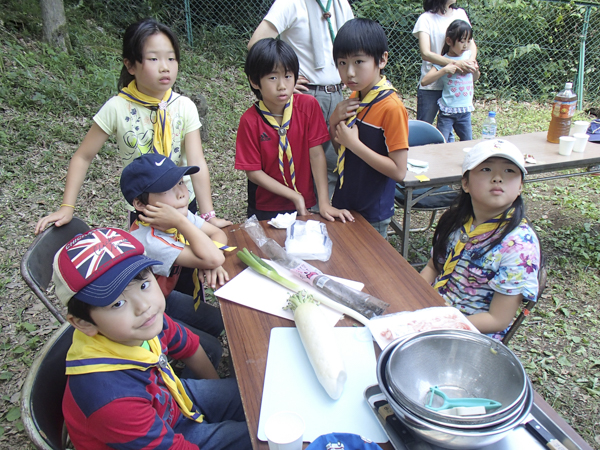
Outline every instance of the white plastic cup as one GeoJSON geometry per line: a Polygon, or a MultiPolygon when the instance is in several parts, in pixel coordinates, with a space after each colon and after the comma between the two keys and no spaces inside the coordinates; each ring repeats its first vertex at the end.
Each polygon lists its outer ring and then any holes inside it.
{"type": "Polygon", "coordinates": [[[572,152],[575,141],[575,138],[570,136],[560,136],[559,139],[559,148],[558,153],[561,155],[565,156],[569,156],[572,152]]]}
{"type": "Polygon", "coordinates": [[[573,136],[576,134],[582,133],[586,133],[587,129],[589,128],[590,122],[586,121],[574,121],[572,125],[570,132],[570,135],[573,136]]]}
{"type": "Polygon", "coordinates": [[[303,442],[303,436],[305,428],[305,423],[301,416],[294,412],[288,411],[280,411],[270,416],[267,420],[264,431],[268,441],[269,450],[302,450],[303,442]]]}
{"type": "Polygon", "coordinates": [[[583,153],[585,150],[585,148],[589,138],[589,135],[586,133],[577,133],[573,135],[573,136],[575,140],[573,147],[573,152],[583,153]]]}

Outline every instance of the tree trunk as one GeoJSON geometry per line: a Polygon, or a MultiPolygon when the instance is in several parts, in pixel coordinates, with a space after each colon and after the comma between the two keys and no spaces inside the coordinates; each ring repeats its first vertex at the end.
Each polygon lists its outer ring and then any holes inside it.
{"type": "Polygon", "coordinates": [[[63,0],[40,0],[43,24],[43,32],[45,41],[52,46],[57,47],[66,52],[71,49],[68,33],[63,0]]]}

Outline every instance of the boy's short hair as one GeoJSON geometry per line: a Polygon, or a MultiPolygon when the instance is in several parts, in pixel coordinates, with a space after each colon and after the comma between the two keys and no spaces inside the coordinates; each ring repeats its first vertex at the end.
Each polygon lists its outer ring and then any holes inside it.
{"type": "MultiPolygon", "coordinates": [[[[282,66],[286,72],[293,72],[295,84],[298,80],[299,68],[299,63],[298,58],[292,47],[284,41],[271,38],[265,38],[256,42],[249,51],[246,58],[244,70],[246,75],[251,82],[259,86],[261,78],[270,73],[278,66],[282,66]]],[[[262,100],[261,92],[250,85],[251,89],[259,100],[262,100]]]]}
{"type": "Polygon", "coordinates": [[[376,65],[380,62],[384,53],[389,51],[387,38],[383,29],[380,24],[372,20],[360,18],[347,21],[339,30],[333,44],[333,56],[335,63],[340,58],[345,58],[363,51],[366,55],[374,58],[376,65]]]}
{"type": "Polygon", "coordinates": [[[113,228],[96,228],[77,236],[66,244],[56,253],[53,264],[53,274],[52,278],[55,285],[55,294],[63,305],[67,305],[73,297],[94,307],[108,306],[116,300],[131,281],[144,269],[153,265],[159,265],[163,263],[144,256],[144,246],[130,234],[121,229],[113,228]]]}
{"type": "Polygon", "coordinates": [[[170,158],[154,153],[147,153],[135,159],[123,169],[120,180],[120,185],[122,193],[129,204],[133,205],[133,201],[144,193],[157,193],[167,191],[175,186],[183,176],[195,173],[201,169],[197,166],[190,166],[178,167],[170,158]]]}

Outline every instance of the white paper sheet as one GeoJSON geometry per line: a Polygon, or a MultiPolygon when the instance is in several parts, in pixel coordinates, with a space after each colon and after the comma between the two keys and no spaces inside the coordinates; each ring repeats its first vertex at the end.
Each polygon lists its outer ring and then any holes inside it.
{"type": "Polygon", "coordinates": [[[311,442],[321,435],[334,432],[358,434],[378,443],[387,442],[388,438],[365,399],[364,392],[367,387],[377,383],[376,370],[376,361],[373,342],[369,332],[363,327],[334,327],[334,334],[340,349],[348,377],[341,397],[337,400],[332,400],[320,384],[311,365],[296,328],[275,328],[271,331],[257,436],[259,440],[265,441],[264,424],[271,415],[279,411],[293,411],[302,417],[306,426],[302,441],[311,442]]]}
{"type": "MultiPolygon", "coordinates": [[[[249,268],[248,267],[215,292],[216,296],[271,314],[293,321],[293,312],[283,309],[291,292],[286,288],[249,268]]],[[[274,267],[280,275],[296,283],[311,293],[318,293],[313,287],[292,275],[290,271],[280,266],[276,263],[265,259],[267,263],[274,267]]],[[[335,325],[343,315],[325,306],[320,305],[328,322],[335,325]]],[[[330,276],[334,280],[361,291],[365,284],[358,282],[330,276]]]]}

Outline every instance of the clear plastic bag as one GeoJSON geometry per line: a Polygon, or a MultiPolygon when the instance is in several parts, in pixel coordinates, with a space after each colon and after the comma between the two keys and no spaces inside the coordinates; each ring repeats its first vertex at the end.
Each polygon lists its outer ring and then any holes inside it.
{"type": "Polygon", "coordinates": [[[328,261],[331,255],[332,249],[332,242],[328,235],[327,229],[325,224],[321,222],[312,220],[304,221],[296,220],[286,231],[287,237],[285,243],[286,252],[291,255],[295,256],[304,260],[313,260],[328,261]]]}

